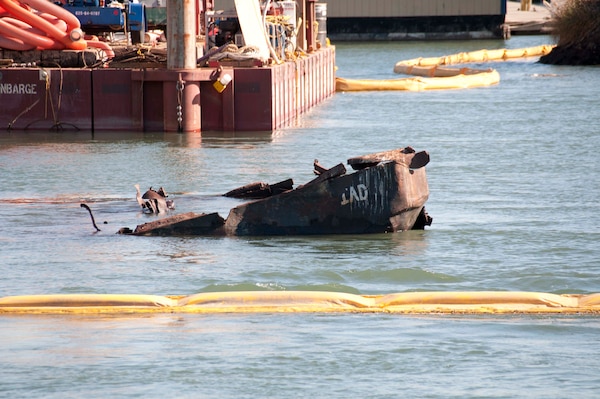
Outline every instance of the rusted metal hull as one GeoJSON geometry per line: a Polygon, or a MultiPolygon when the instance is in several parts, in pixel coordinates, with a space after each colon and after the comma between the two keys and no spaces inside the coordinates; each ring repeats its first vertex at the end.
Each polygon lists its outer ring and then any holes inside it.
{"type": "Polygon", "coordinates": [[[230,210],[228,217],[224,219],[216,214],[190,214],[177,215],[137,226],[136,230],[120,232],[138,235],[229,235],[236,236],[350,234],[359,234],[393,232],[421,228],[431,223],[431,219],[423,210],[429,195],[425,166],[430,159],[426,152],[415,153],[412,149],[400,149],[348,160],[353,168],[360,169],[347,175],[342,164],[326,171],[310,182],[295,189],[262,199],[241,204],[230,210]]]}
{"type": "Polygon", "coordinates": [[[225,224],[225,230],[232,235],[292,235],[315,234],[356,234],[389,232],[411,229],[415,222],[428,196],[427,183],[423,171],[416,171],[411,175],[408,168],[395,162],[387,162],[350,174],[307,185],[270,198],[241,205],[231,210],[225,224]]]}
{"type": "Polygon", "coordinates": [[[155,221],[138,225],[133,232],[126,228],[120,230],[119,233],[124,234],[160,236],[207,235],[224,235],[223,229],[224,219],[216,213],[204,214],[199,214],[191,212],[172,216],[155,221]]]}
{"type": "MultiPolygon", "coordinates": [[[[335,48],[331,46],[320,49],[293,61],[261,67],[246,67],[222,66],[223,71],[234,78],[222,93],[213,88],[215,67],[205,67],[190,69],[136,68],[103,68],[93,69],[44,67],[17,67],[3,68],[0,77],[0,130],[51,129],[60,130],[174,132],[229,131],[273,131],[293,125],[299,116],[335,94],[335,48]]],[[[44,51],[21,52],[0,49],[0,59],[23,57],[28,54],[40,60],[44,51]]],[[[55,52],[65,57],[73,52],[55,52]]]]}

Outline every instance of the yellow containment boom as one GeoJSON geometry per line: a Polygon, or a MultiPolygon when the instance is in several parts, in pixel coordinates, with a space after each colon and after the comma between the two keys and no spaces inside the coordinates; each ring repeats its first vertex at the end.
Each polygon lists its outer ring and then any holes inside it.
{"type": "Polygon", "coordinates": [[[390,79],[384,80],[351,79],[336,78],[336,91],[340,92],[357,91],[383,91],[387,90],[406,91],[421,91],[428,90],[461,89],[488,86],[496,84],[500,81],[500,76],[496,70],[491,69],[486,71],[479,71],[478,73],[466,75],[460,73],[454,76],[445,77],[415,78],[390,79]]]}
{"type": "Polygon", "coordinates": [[[490,86],[500,83],[500,76],[495,69],[449,68],[442,66],[479,62],[495,61],[546,55],[555,47],[547,44],[535,47],[516,49],[481,50],[470,52],[465,52],[442,57],[420,58],[397,62],[394,68],[394,73],[419,76],[419,78],[409,78],[378,80],[366,79],[352,79],[336,78],[336,91],[342,92],[347,91],[407,90],[412,91],[455,89],[490,86]]]}
{"type": "Polygon", "coordinates": [[[284,313],[288,312],[313,313],[331,313],[335,312],[420,314],[435,313],[463,313],[470,314],[493,313],[565,313],[600,314],[600,293],[584,295],[576,294],[557,294],[534,292],[479,291],[469,292],[411,292],[382,295],[363,295],[335,292],[305,291],[242,291],[238,292],[212,292],[181,296],[130,295],[108,294],[68,294],[11,296],[0,298],[0,316],[16,314],[121,314],[144,313],[284,313]]]}

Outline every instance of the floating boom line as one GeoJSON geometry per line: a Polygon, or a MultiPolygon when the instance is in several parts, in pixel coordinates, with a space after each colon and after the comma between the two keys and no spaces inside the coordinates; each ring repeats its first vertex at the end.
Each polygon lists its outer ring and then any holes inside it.
{"type": "Polygon", "coordinates": [[[309,291],[234,291],[230,292],[209,292],[183,296],[138,295],[134,294],[68,294],[11,296],[0,298],[0,316],[15,314],[107,314],[166,313],[339,313],[444,314],[580,314],[600,314],[600,293],[587,294],[555,294],[539,292],[487,291],[439,292],[410,292],[381,295],[363,295],[335,292],[309,291]]]}
{"type": "Polygon", "coordinates": [[[534,47],[515,49],[480,50],[471,52],[463,52],[441,57],[417,58],[396,63],[394,69],[394,73],[418,76],[414,78],[386,79],[381,80],[363,79],[352,79],[336,78],[336,91],[342,92],[347,91],[364,91],[399,90],[414,91],[456,89],[491,86],[500,83],[500,74],[492,68],[484,69],[469,68],[465,67],[459,68],[450,68],[446,66],[469,63],[475,63],[522,58],[548,54],[554,46],[550,45],[542,45],[534,47]]]}

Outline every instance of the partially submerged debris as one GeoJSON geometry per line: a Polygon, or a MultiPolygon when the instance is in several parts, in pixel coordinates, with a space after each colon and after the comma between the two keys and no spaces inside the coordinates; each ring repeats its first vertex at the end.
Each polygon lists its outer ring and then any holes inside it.
{"type": "Polygon", "coordinates": [[[314,170],[317,177],[311,181],[294,189],[292,180],[288,179],[272,185],[260,182],[243,186],[224,194],[228,197],[257,199],[232,208],[226,220],[216,213],[189,213],[171,216],[139,225],[133,230],[124,227],[119,233],[137,235],[283,235],[384,233],[414,229],[422,229],[433,221],[423,209],[429,193],[425,167],[429,161],[429,154],[425,151],[417,152],[410,147],[352,158],[347,161],[357,171],[347,175],[344,165],[340,164],[328,169],[315,160],[314,170]]]}
{"type": "Polygon", "coordinates": [[[97,231],[101,231],[97,226],[95,220],[95,219],[90,208],[87,204],[81,203],[83,204],[80,204],[81,207],[87,210],[90,216],[93,226],[96,230],[97,231]]]}
{"type": "Polygon", "coordinates": [[[135,184],[136,192],[136,200],[144,212],[152,213],[154,214],[165,213],[175,208],[173,200],[167,200],[168,195],[164,189],[161,186],[158,191],[154,190],[151,186],[142,196],[138,184],[135,184]]]}
{"type": "Polygon", "coordinates": [[[256,182],[234,189],[224,194],[225,197],[253,199],[260,199],[280,194],[293,189],[293,179],[287,179],[285,180],[271,185],[263,182],[256,182]]]}

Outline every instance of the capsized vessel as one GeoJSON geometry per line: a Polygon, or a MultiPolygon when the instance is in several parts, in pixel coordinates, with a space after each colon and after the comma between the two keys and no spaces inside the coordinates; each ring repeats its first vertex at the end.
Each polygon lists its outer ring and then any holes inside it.
{"type": "Polygon", "coordinates": [[[122,228],[118,233],[134,235],[163,236],[191,235],[250,236],[279,235],[356,234],[393,232],[414,229],[423,229],[433,221],[423,208],[429,196],[425,167],[431,159],[426,151],[416,152],[411,146],[348,159],[348,163],[356,172],[348,174],[342,162],[328,170],[315,161],[314,165],[316,178],[294,189],[290,180],[271,185],[264,183],[254,183],[231,191],[225,195],[241,198],[260,198],[239,205],[231,209],[227,218],[223,218],[217,213],[187,213],[175,215],[139,225],[134,229],[122,228]]]}

